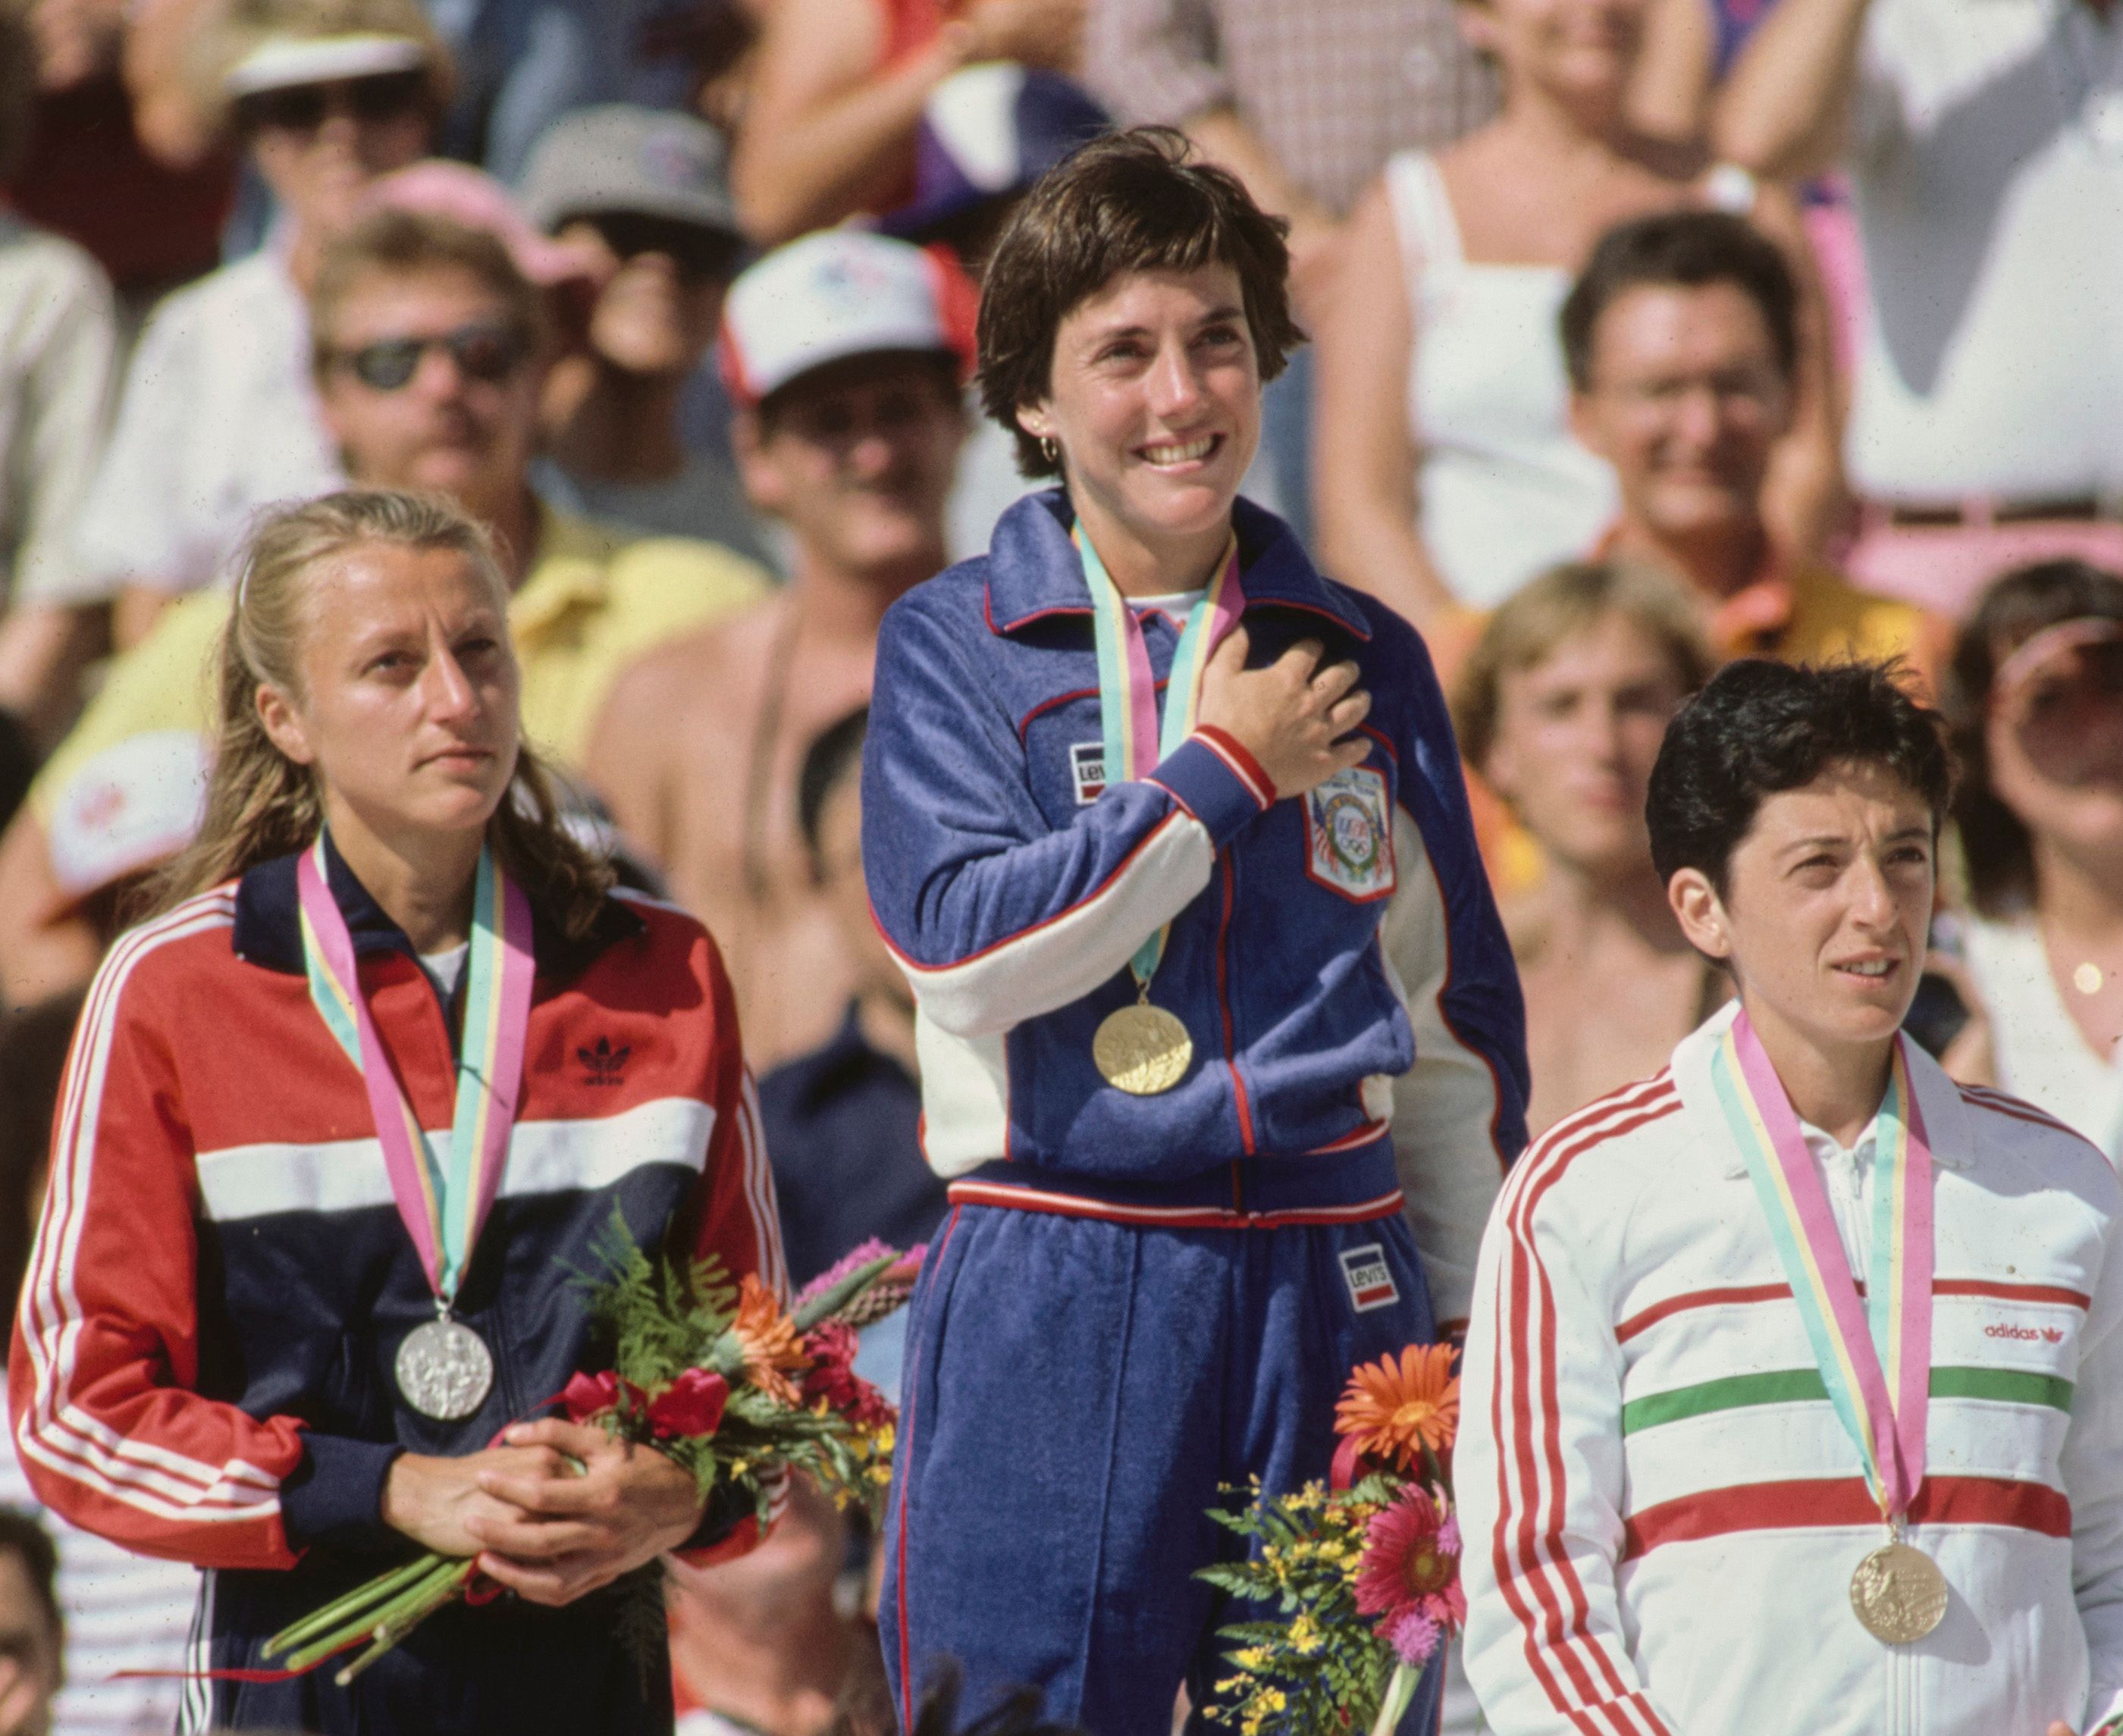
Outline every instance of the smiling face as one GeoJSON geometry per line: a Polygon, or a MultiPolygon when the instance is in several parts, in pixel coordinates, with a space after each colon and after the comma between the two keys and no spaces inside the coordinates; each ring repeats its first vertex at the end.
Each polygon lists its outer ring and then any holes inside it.
{"type": "Polygon", "coordinates": [[[541,372],[508,300],[471,271],[447,267],[398,273],[375,269],[355,282],[339,304],[325,339],[332,356],[319,381],[326,419],[342,448],[350,475],[367,485],[440,492],[477,517],[490,517],[521,489],[537,437],[537,402],[541,372]],[[410,377],[395,386],[373,385],[357,371],[356,358],[364,350],[408,339],[424,342],[410,377]],[[475,344],[461,356],[438,339],[464,333],[508,335],[513,349],[475,344]]]}
{"type": "Polygon", "coordinates": [[[1817,1055],[1832,1055],[1883,1046],[1902,1023],[1922,971],[1933,899],[1935,844],[1933,815],[1924,798],[1880,763],[1844,763],[1832,766],[1807,785],[1764,796],[1750,829],[1732,852],[1722,893],[1696,868],[1684,868],[1673,876],[1668,894],[1688,938],[1700,950],[1732,967],[1743,1005],[1774,1054],[1779,1036],[1817,1055]]]}
{"type": "Polygon", "coordinates": [[[1615,466],[1626,517],[1661,540],[1727,534],[1760,525],[1760,496],[1774,443],[1790,425],[1791,395],[1765,318],[1746,292],[1732,282],[1700,285],[1642,284],[1623,292],[1602,311],[1593,330],[1588,388],[1572,397],[1572,425],[1582,442],[1615,466]]]}
{"type": "Polygon", "coordinates": [[[515,769],[519,737],[518,677],[498,579],[460,553],[386,543],[360,544],[325,563],[307,579],[298,693],[261,685],[256,703],[269,735],[289,760],[316,769],[323,788],[327,821],[348,813],[373,836],[410,831],[480,831],[500,802],[515,769]]]}
{"type": "MultiPolygon", "coordinates": [[[[1048,395],[1017,412],[1019,423],[1034,438],[1058,441],[1071,502],[1103,553],[1110,537],[1187,567],[1204,540],[1218,541],[1228,529],[1232,502],[1259,441],[1261,380],[1237,271],[1211,264],[1192,271],[1154,270],[1123,274],[1071,311],[1056,330],[1048,395]]],[[[1185,585],[1200,583],[1200,574],[1173,573],[1185,585]]]]}
{"type": "Polygon", "coordinates": [[[1649,869],[1652,853],[1643,813],[1648,781],[1667,725],[1685,695],[1685,680],[1666,648],[1639,624],[1618,611],[1600,617],[1531,665],[1499,674],[1494,739],[1481,770],[1548,854],[1586,874],[1608,878],[1649,869]]]}

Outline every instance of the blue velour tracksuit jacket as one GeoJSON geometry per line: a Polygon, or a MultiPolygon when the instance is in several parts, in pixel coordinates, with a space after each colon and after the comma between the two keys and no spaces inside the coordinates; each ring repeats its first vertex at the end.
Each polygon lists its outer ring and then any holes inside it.
{"type": "MultiPolygon", "coordinates": [[[[1351,1369],[1464,1317],[1477,1242],[1505,1167],[1523,1144],[1526,1073],[1519,983],[1478,856],[1449,718],[1421,639],[1386,606],[1322,578],[1280,521],[1240,500],[1234,511],[1254,667],[1307,637],[1357,663],[1372,700],[1365,764],[1286,800],[1235,739],[1203,727],[1136,781],[1106,778],[1090,604],[1062,492],[1023,499],[999,522],[990,552],[916,587],[889,611],[881,631],[863,784],[865,863],[874,914],[917,996],[926,1153],[953,1200],[914,1303],[883,1612],[888,1666],[905,1710],[943,1656],[964,1664],[975,1698],[1018,1681],[1043,1687],[1049,1710],[1106,1736],[1163,1731],[1183,1678],[1201,1706],[1218,1670],[1212,1631],[1226,1612],[1191,1575],[1226,1548],[1206,1514],[1224,1485],[1257,1475],[1277,1489],[1325,1472],[1335,1399],[1351,1369]],[[1091,1058],[1099,1022],[1137,997],[1128,957],[1164,924],[1169,933],[1150,998],[1186,1023],[1194,1058],[1174,1089],[1145,1098],[1107,1085],[1091,1058]]],[[[1169,669],[1180,623],[1156,609],[1139,612],[1156,679],[1169,669]]]]}

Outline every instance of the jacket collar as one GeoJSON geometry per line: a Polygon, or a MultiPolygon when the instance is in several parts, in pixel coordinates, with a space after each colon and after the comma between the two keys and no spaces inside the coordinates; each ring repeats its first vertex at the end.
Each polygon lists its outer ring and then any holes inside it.
{"type": "MultiPolygon", "coordinates": [[[[232,948],[239,957],[264,968],[292,975],[305,975],[297,876],[299,852],[269,860],[247,871],[237,882],[232,948]]],[[[570,940],[535,902],[532,910],[532,951],[539,975],[564,978],[575,975],[612,943],[645,931],[641,919],[616,900],[606,898],[589,934],[579,941],[570,940]]],[[[397,952],[410,959],[416,957],[411,941],[382,908],[344,863],[326,834],[327,884],[345,922],[356,955],[397,952]]]]}
{"type": "MultiPolygon", "coordinates": [[[[1065,491],[1057,489],[1027,495],[1008,509],[996,524],[986,568],[987,623],[996,634],[1011,634],[1035,620],[1054,615],[1090,615],[1090,598],[1078,555],[1069,534],[1075,520],[1065,491]]],[[[1232,508],[1248,610],[1277,606],[1328,616],[1358,640],[1369,640],[1372,631],[1357,603],[1319,573],[1288,527],[1275,516],[1240,498],[1232,508]]]]}
{"type": "MultiPolygon", "coordinates": [[[[1710,1056],[1740,1011],[1736,999],[1727,1004],[1677,1046],[1671,1061],[1673,1078],[1698,1137],[1692,1144],[1728,1179],[1744,1180],[1748,1177],[1745,1157],[1730,1135],[1710,1077],[1710,1056]]],[[[1905,1036],[1901,1038],[1910,1074],[1934,1163],[1941,1168],[1958,1172],[1968,1169],[1976,1157],[1976,1132],[1959,1089],[1920,1046],[1905,1036]]]]}

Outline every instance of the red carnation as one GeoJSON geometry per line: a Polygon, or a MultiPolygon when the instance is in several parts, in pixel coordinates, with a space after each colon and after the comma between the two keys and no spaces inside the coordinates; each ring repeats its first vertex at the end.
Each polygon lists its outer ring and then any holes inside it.
{"type": "Polygon", "coordinates": [[[580,1424],[616,1406],[618,1399],[619,1379],[612,1370],[594,1376],[579,1372],[571,1378],[560,1396],[570,1422],[580,1424]]]}
{"type": "Polygon", "coordinates": [[[671,1385],[648,1406],[647,1414],[653,1434],[660,1438],[677,1437],[697,1439],[712,1435],[719,1426],[730,1393],[728,1382],[723,1376],[696,1368],[683,1371],[671,1385]]]}

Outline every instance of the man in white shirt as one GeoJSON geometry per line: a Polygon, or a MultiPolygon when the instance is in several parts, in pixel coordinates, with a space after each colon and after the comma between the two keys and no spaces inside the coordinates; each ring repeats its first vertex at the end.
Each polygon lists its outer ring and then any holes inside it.
{"type": "Polygon", "coordinates": [[[1741,56],[1721,101],[1716,132],[1722,153],[1761,173],[1800,175],[1841,162],[1851,177],[1868,281],[1845,455],[1850,479],[1873,506],[1852,576],[1951,611],[2005,566],[2069,554],[2112,567],[2123,559],[2123,21],[2111,0],[1779,0],[1741,56]]]}

